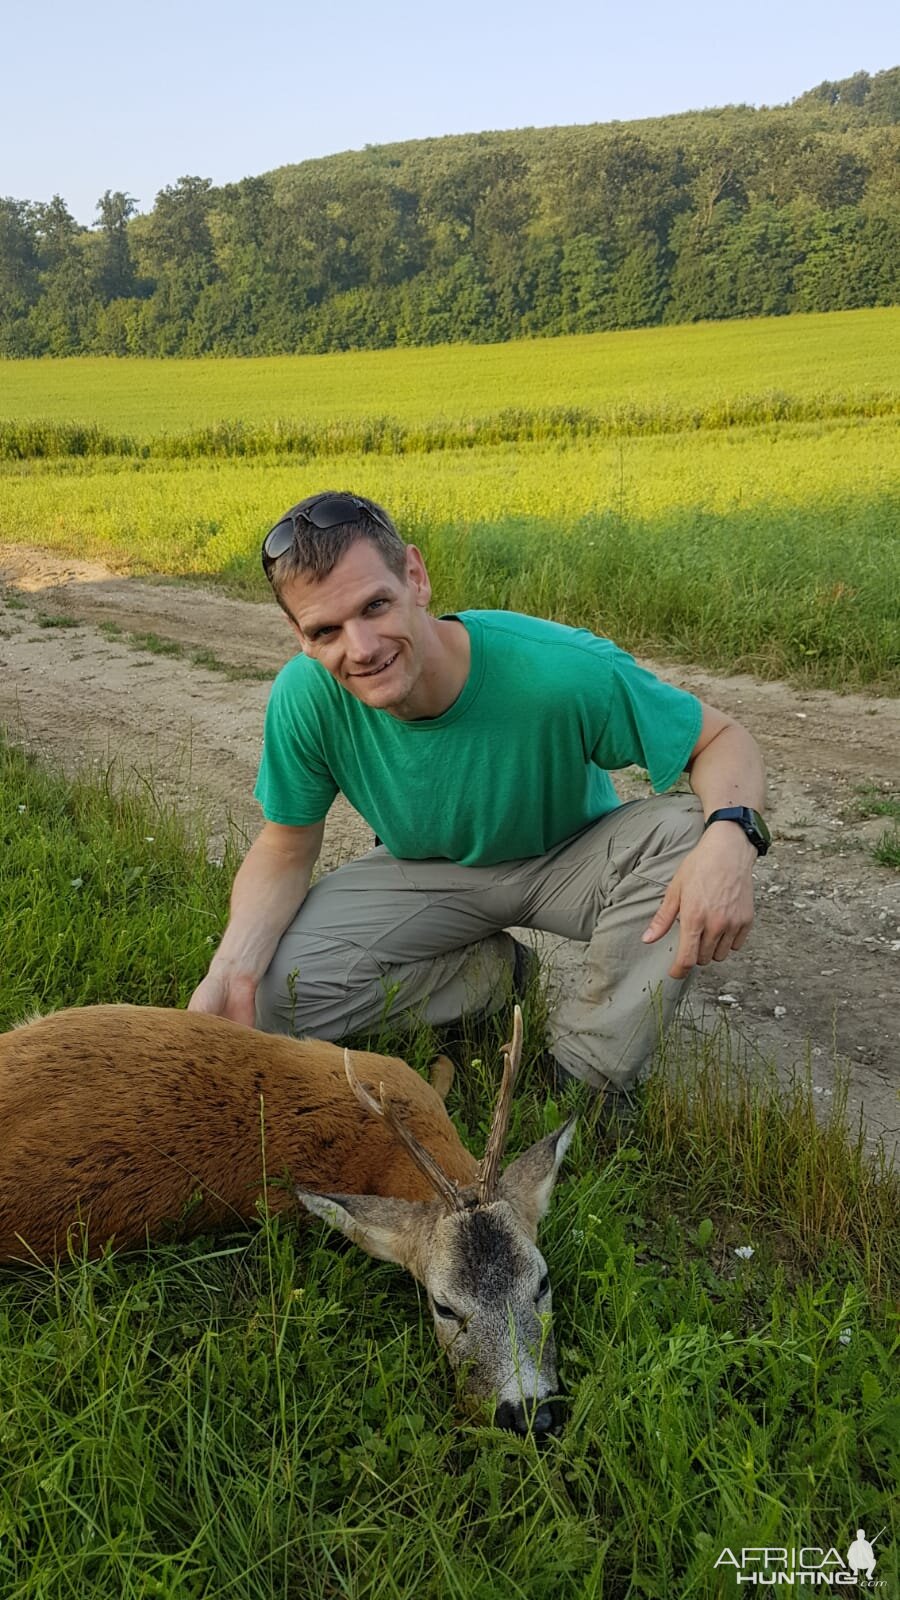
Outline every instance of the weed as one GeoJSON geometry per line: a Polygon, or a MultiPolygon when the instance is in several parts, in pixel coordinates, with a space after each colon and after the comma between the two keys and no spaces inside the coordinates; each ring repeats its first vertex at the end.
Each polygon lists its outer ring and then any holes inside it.
{"type": "Polygon", "coordinates": [[[853,810],[857,817],[864,818],[887,817],[894,821],[900,821],[900,795],[896,794],[888,785],[879,786],[871,782],[856,788],[853,810]]]}
{"type": "Polygon", "coordinates": [[[184,655],[184,648],[181,643],[172,639],[164,638],[152,631],[145,633],[131,633],[129,642],[133,644],[135,648],[143,650],[153,654],[177,657],[184,655]]]}
{"type": "Polygon", "coordinates": [[[875,859],[881,864],[900,871],[900,829],[896,825],[886,830],[873,848],[875,859]]]}

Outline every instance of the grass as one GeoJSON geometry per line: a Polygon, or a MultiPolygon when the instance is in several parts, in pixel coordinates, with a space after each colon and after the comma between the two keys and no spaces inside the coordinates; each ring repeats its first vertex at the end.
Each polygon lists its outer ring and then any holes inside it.
{"type": "Polygon", "coordinates": [[[871,782],[857,788],[853,809],[856,816],[862,818],[886,817],[895,822],[900,821],[900,795],[894,793],[887,784],[882,788],[871,782]]]}
{"type": "Polygon", "coordinates": [[[881,837],[874,847],[873,852],[877,861],[881,864],[900,871],[900,829],[896,825],[886,829],[881,837]]]}
{"type": "Polygon", "coordinates": [[[252,428],[298,417],[318,425],[390,414],[401,423],[417,425],[433,419],[484,418],[509,406],[607,411],[619,407],[657,408],[662,404],[701,409],[746,396],[789,395],[800,402],[822,394],[853,396],[875,392],[897,395],[900,309],[878,309],[527,340],[484,346],[445,346],[298,357],[150,360],[83,358],[0,361],[0,383],[7,417],[89,425],[142,439],[184,433],[238,421],[252,428]]]}
{"type": "MultiPolygon", "coordinates": [[[[857,1526],[880,1529],[878,1578],[896,1585],[900,1552],[896,1295],[900,1214],[899,1181],[844,1128],[840,1103],[820,1122],[803,1072],[789,1089],[746,1067],[726,1034],[667,1049],[627,1144],[609,1144],[585,1116],[542,1237],[554,1282],[556,1331],[569,1398],[566,1432],[543,1452],[462,1411],[415,1285],[321,1230],[282,1218],[248,1232],[39,1271],[0,1273],[0,1591],[6,1600],[88,1597],[311,1597],[564,1600],[733,1595],[739,1590],[715,1561],[724,1546],[814,1544],[846,1550],[857,1526]]],[[[2,751],[0,872],[7,914],[0,925],[0,1018],[6,1025],[37,1007],[108,998],[180,1005],[202,973],[225,916],[229,872],[210,864],[199,826],[190,840],[139,777],[61,782],[8,748],[2,751]]],[[[527,1056],[509,1147],[520,1149],[561,1117],[538,1060],[543,997],[534,989],[526,1002],[527,1056]]],[[[475,1150],[484,1138],[500,1023],[471,1031],[467,1052],[485,1060],[485,1076],[458,1074],[451,1110],[475,1150]]],[[[436,1042],[422,1030],[406,1043],[421,1067],[436,1042]]]]}
{"type": "Polygon", "coordinates": [[[352,484],[392,507],[405,537],[425,550],[440,608],[508,606],[591,628],[636,651],[838,688],[900,684],[896,617],[900,608],[900,548],[896,536],[898,502],[878,421],[870,434],[808,439],[709,435],[681,452],[668,438],[630,441],[628,452],[535,447],[520,457],[510,448],[405,458],[353,457],[298,469],[284,462],[76,463],[62,494],[54,472],[0,476],[0,491],[21,540],[99,556],[125,571],[211,577],[231,593],[261,598],[265,591],[258,558],[259,542],[274,516],[313,483],[352,484]],[[542,509],[549,498],[567,508],[557,519],[542,509]],[[772,498],[775,461],[781,474],[781,497],[772,498]],[[489,508],[502,500],[508,508],[500,517],[489,508]]]}
{"type": "Polygon", "coordinates": [[[900,555],[896,461],[900,392],[896,380],[900,310],[882,310],[467,347],[275,359],[152,362],[93,360],[2,364],[9,417],[0,420],[0,520],[13,540],[97,556],[124,572],[210,578],[235,595],[261,596],[260,538],[284,508],[315,488],[347,485],[389,506],[405,538],[426,550],[441,607],[515,607],[595,629],[634,651],[832,688],[900,686],[896,617],[900,609],[900,555]]]}
{"type": "Polygon", "coordinates": [[[207,647],[187,648],[178,641],[162,637],[155,633],[134,633],[122,632],[123,641],[133,648],[159,654],[188,659],[192,663],[223,675],[230,681],[248,680],[267,681],[273,677],[271,672],[244,665],[228,663],[218,657],[207,647]]]}
{"type": "Polygon", "coordinates": [[[146,781],[117,772],[113,763],[96,782],[66,784],[23,758],[15,749],[0,741],[0,887],[4,908],[0,945],[4,974],[0,991],[0,1027],[7,1027],[31,1011],[128,997],[136,1003],[185,1004],[210,956],[210,945],[223,925],[235,857],[232,849],[221,866],[206,860],[206,845],[200,830],[191,848],[175,815],[154,798],[146,781]]]}
{"type": "Polygon", "coordinates": [[[230,681],[250,680],[257,681],[268,681],[273,676],[271,672],[246,665],[225,662],[207,647],[188,648],[178,641],[160,636],[154,632],[142,633],[128,631],[113,621],[100,621],[96,626],[108,639],[122,643],[132,648],[158,654],[188,659],[191,663],[222,674],[230,681]]]}
{"type": "Polygon", "coordinates": [[[883,833],[871,848],[871,853],[881,865],[900,870],[900,796],[893,792],[889,786],[879,787],[871,782],[857,788],[854,801],[844,814],[851,821],[884,817],[888,822],[883,833]]]}
{"type": "Polygon", "coordinates": [[[70,615],[38,613],[35,619],[39,628],[44,629],[65,629],[74,628],[80,625],[78,620],[70,615]]]}
{"type": "Polygon", "coordinates": [[[627,403],[601,412],[579,407],[511,408],[487,416],[408,422],[390,416],[334,418],[317,424],[286,417],[252,426],[240,418],[184,433],[141,437],[109,433],[97,425],[55,420],[0,421],[0,460],[17,461],[88,457],[114,457],[162,460],[288,456],[325,458],[349,455],[414,455],[510,444],[527,445],[722,431],[761,424],[812,423],[894,417],[900,412],[900,394],[868,392],[853,395],[825,392],[803,398],[778,393],[746,396],[690,407],[666,401],[642,407],[627,403]]]}

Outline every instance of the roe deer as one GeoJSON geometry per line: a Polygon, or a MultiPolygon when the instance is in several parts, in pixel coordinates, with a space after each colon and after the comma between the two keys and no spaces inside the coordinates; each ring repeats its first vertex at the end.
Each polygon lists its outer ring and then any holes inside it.
{"type": "Polygon", "coordinates": [[[440,1342],[455,1367],[463,1367],[465,1392],[480,1398],[496,1395],[500,1425],[541,1437],[559,1428],[548,1272],[534,1239],[575,1126],[572,1119],[500,1171],[514,1079],[521,1055],[522,1023],[518,1006],[485,1157],[479,1164],[460,1142],[438,1092],[403,1061],[369,1053],[349,1053],[330,1043],[265,1034],[206,1014],[113,1004],[68,1010],[23,1025],[0,1037],[0,1262],[45,1260],[65,1252],[70,1228],[84,1227],[94,1255],[109,1241],[122,1248],[165,1236],[173,1223],[182,1236],[258,1218],[262,1198],[272,1213],[296,1203],[340,1229],[371,1255],[403,1265],[425,1286],[440,1342]]]}

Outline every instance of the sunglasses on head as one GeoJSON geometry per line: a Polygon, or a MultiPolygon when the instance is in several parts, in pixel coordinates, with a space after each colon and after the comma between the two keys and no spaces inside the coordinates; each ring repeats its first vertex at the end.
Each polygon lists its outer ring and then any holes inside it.
{"type": "Polygon", "coordinates": [[[381,516],[357,496],[339,493],[326,493],[305,508],[294,508],[268,532],[263,542],[261,554],[262,564],[268,578],[274,562],[291,548],[298,525],[303,524],[325,531],[346,523],[359,522],[361,512],[363,518],[374,522],[387,532],[391,531],[381,516]]]}

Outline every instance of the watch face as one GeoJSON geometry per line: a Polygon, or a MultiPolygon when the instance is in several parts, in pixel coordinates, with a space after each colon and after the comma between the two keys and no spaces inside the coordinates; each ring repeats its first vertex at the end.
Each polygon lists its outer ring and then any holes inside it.
{"type": "Polygon", "coordinates": [[[767,847],[771,842],[771,833],[764,819],[758,811],[750,809],[750,814],[754,826],[763,840],[767,847]]]}

